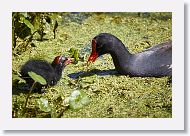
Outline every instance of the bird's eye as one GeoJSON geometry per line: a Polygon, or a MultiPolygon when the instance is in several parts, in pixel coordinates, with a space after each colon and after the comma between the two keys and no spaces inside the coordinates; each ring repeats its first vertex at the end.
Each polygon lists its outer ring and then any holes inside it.
{"type": "Polygon", "coordinates": [[[100,49],[101,47],[102,46],[97,46],[97,49],[100,49]]]}
{"type": "Polygon", "coordinates": [[[104,46],[101,44],[100,44],[95,48],[100,49],[104,46]]]}

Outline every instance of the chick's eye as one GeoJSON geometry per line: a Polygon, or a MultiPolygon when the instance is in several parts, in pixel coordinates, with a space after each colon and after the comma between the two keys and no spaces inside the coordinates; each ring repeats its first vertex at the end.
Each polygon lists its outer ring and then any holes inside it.
{"type": "Polygon", "coordinates": [[[67,60],[65,59],[67,58],[62,58],[63,61],[67,60]]]}

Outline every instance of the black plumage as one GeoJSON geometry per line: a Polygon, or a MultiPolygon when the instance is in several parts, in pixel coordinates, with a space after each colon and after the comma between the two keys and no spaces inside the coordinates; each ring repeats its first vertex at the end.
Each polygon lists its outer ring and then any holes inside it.
{"type": "MultiPolygon", "coordinates": [[[[71,59],[63,56],[57,56],[51,64],[48,62],[44,60],[30,60],[25,63],[21,68],[20,71],[22,78],[24,78],[29,85],[30,86],[35,82],[29,77],[28,72],[32,71],[41,76],[46,80],[47,84],[46,83],[45,87],[49,86],[53,86],[57,84],[57,82],[61,79],[63,68],[64,70],[65,66],[71,63],[71,59]]],[[[40,84],[38,82],[36,86],[38,90],[42,90],[40,89],[44,86],[40,84]]]]}
{"type": "Polygon", "coordinates": [[[157,77],[168,76],[172,76],[172,41],[163,42],[163,43],[154,46],[139,53],[135,54],[131,54],[122,42],[122,41],[113,35],[108,33],[102,33],[93,38],[92,43],[92,52],[88,60],[88,62],[92,62],[96,60],[99,56],[106,54],[110,54],[112,57],[115,68],[118,72],[119,73],[123,75],[137,76],[144,77],[157,77]]]}

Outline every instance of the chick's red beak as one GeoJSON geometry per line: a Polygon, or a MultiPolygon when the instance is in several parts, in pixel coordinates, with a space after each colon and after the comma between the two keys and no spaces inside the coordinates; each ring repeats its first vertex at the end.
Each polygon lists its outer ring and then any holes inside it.
{"type": "Polygon", "coordinates": [[[67,65],[73,62],[73,59],[71,58],[67,58],[64,63],[66,65],[67,65]]]}
{"type": "Polygon", "coordinates": [[[96,40],[94,38],[92,41],[92,52],[89,58],[88,57],[88,62],[94,62],[98,57],[98,53],[96,51],[96,40]]]}

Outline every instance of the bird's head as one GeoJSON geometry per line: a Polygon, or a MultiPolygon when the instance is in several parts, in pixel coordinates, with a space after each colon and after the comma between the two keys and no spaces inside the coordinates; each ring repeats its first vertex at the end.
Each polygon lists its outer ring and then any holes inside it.
{"type": "Polygon", "coordinates": [[[113,50],[113,46],[115,46],[115,41],[119,41],[118,40],[114,35],[107,33],[102,33],[98,35],[92,39],[92,51],[90,57],[88,58],[88,62],[93,62],[100,56],[107,53],[111,53],[113,50]]]}
{"type": "Polygon", "coordinates": [[[65,66],[71,63],[72,63],[72,58],[67,57],[63,56],[59,56],[55,57],[55,58],[53,62],[54,65],[58,65],[65,66]]]}

